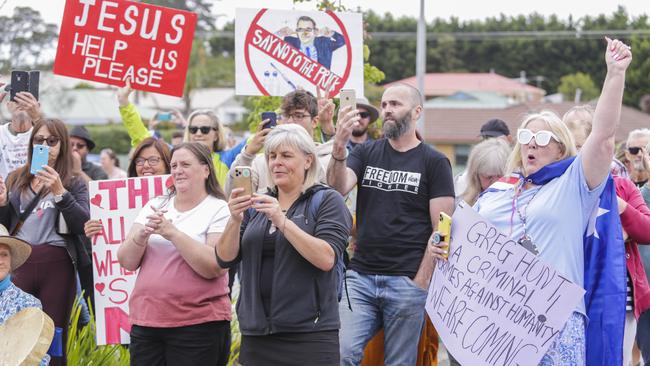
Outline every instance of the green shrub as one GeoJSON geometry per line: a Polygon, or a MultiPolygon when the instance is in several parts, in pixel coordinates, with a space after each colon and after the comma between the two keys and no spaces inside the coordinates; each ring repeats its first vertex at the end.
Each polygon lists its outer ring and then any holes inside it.
{"type": "Polygon", "coordinates": [[[90,323],[78,330],[79,319],[82,310],[78,297],[75,301],[71,316],[71,323],[69,327],[68,338],[66,346],[67,354],[67,361],[69,365],[126,366],[130,364],[128,349],[121,345],[115,345],[97,346],[95,336],[96,332],[96,328],[93,311],[89,305],[89,309],[91,313],[91,318],[90,323]]]}
{"type": "Polygon", "coordinates": [[[128,154],[131,147],[131,140],[123,124],[119,123],[114,124],[96,125],[88,125],[86,126],[96,146],[92,153],[98,153],[104,148],[111,148],[116,154],[128,154]]]}

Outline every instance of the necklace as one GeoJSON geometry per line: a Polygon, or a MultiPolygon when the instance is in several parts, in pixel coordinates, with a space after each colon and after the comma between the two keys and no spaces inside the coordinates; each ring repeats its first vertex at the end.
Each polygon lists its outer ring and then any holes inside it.
{"type": "Polygon", "coordinates": [[[510,236],[512,236],[514,221],[514,213],[517,212],[519,218],[523,225],[523,234],[517,241],[517,243],[537,256],[539,252],[527,230],[527,208],[541,189],[541,186],[536,190],[526,204],[522,207],[523,213],[518,204],[519,197],[523,192],[526,183],[531,183],[533,182],[529,179],[525,181],[522,179],[520,184],[517,188],[513,197],[511,217],[510,220],[510,236]]]}

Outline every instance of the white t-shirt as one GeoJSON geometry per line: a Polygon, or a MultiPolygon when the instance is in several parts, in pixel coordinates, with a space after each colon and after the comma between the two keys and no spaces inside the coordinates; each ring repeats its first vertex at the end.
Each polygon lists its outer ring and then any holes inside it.
{"type": "Polygon", "coordinates": [[[29,142],[32,130],[31,127],[28,131],[14,135],[9,130],[10,122],[1,126],[0,127],[0,175],[4,180],[13,171],[23,166],[27,163],[29,142]]]}

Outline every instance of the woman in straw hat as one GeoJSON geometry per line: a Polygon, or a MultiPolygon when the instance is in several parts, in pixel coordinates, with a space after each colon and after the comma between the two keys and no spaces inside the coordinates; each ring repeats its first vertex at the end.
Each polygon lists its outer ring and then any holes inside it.
{"type": "MultiPolygon", "coordinates": [[[[25,262],[31,253],[31,249],[30,245],[22,240],[9,236],[7,230],[4,226],[0,225],[0,325],[4,324],[7,320],[17,313],[26,308],[35,307],[41,309],[41,304],[39,300],[33,296],[21,290],[11,282],[11,273],[25,262]]],[[[41,364],[47,364],[50,358],[49,355],[45,355],[41,364]]]]}

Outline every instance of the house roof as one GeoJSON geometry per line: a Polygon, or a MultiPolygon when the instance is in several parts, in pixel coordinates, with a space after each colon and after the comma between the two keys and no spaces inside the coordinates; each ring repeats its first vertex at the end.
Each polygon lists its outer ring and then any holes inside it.
{"type": "MultiPolygon", "coordinates": [[[[437,143],[472,144],[480,140],[479,133],[481,125],[492,118],[499,118],[506,122],[512,134],[514,134],[526,114],[544,110],[551,110],[560,116],[578,104],[571,102],[561,103],[525,103],[503,108],[456,109],[452,108],[425,108],[425,121],[424,140],[429,143],[437,143]]],[[[616,133],[616,141],[624,141],[631,130],[650,127],[650,115],[631,107],[623,106],[621,116],[621,123],[616,133]]],[[[595,105],[595,101],[589,104],[595,105]]]]}
{"type": "Polygon", "coordinates": [[[511,98],[497,93],[480,91],[478,92],[460,91],[451,95],[438,97],[425,101],[424,108],[501,108],[505,108],[515,103],[513,99],[511,98]]]}
{"type": "MultiPolygon", "coordinates": [[[[450,95],[460,91],[485,91],[494,92],[506,95],[521,94],[521,93],[539,96],[545,95],[545,90],[513,80],[504,76],[493,73],[427,73],[424,78],[424,91],[426,96],[441,96],[450,95]]],[[[416,77],[411,77],[384,85],[385,88],[395,83],[405,83],[417,87],[417,81],[416,77]]]]}

